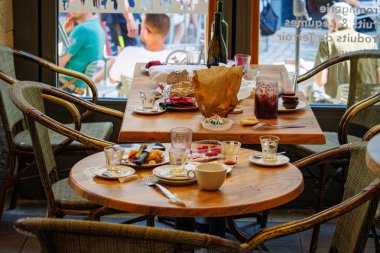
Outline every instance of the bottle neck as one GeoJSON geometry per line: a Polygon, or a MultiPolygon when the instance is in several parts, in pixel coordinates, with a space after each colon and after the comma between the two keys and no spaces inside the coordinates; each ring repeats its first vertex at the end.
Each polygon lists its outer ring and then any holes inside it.
{"type": "Polygon", "coordinates": [[[216,11],[215,16],[214,22],[215,26],[214,35],[220,35],[221,33],[221,13],[217,12],[216,11]]]}
{"type": "Polygon", "coordinates": [[[217,2],[217,12],[221,13],[222,15],[223,13],[223,1],[219,0],[217,2]]]}

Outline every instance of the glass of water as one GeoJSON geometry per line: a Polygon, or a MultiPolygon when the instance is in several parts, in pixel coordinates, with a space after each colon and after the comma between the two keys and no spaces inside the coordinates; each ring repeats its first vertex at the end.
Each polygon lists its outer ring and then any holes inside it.
{"type": "Polygon", "coordinates": [[[120,166],[119,166],[121,163],[124,151],[125,150],[118,145],[114,145],[112,146],[111,146],[104,148],[104,150],[106,161],[107,170],[111,172],[119,172],[120,170],[120,166]]]}
{"type": "Polygon", "coordinates": [[[171,147],[174,148],[184,148],[189,150],[191,149],[192,137],[192,131],[190,128],[182,127],[175,127],[177,128],[173,128],[170,130],[171,140],[171,147]]]}
{"type": "Polygon", "coordinates": [[[269,162],[275,163],[277,160],[277,149],[279,141],[280,138],[276,136],[267,135],[265,136],[260,136],[261,148],[262,146],[263,159],[264,161],[269,162]]]}
{"type": "Polygon", "coordinates": [[[169,156],[170,164],[174,167],[172,171],[172,174],[182,174],[184,171],[184,167],[189,157],[189,149],[183,148],[171,148],[169,151],[169,156]]]}

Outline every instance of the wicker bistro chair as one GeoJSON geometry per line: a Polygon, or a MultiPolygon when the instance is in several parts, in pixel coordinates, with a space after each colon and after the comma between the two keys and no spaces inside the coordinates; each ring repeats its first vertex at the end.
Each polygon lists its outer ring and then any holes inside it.
{"type": "MultiPolygon", "coordinates": [[[[380,67],[380,50],[363,50],[359,51],[351,52],[329,59],[296,79],[300,83],[309,79],[322,70],[330,67],[339,68],[344,74],[346,69],[350,72],[350,81],[348,85],[347,109],[340,121],[337,132],[324,132],[326,140],[326,144],[322,145],[290,145],[284,146],[285,150],[299,158],[305,157],[314,154],[351,142],[355,142],[368,140],[380,130],[375,126],[380,126],[380,84],[378,83],[376,70],[380,67]],[[365,83],[370,81],[372,83],[365,83]]],[[[315,191],[317,195],[316,208],[317,213],[322,209],[326,192],[334,178],[344,178],[341,172],[341,167],[347,165],[341,161],[333,161],[330,163],[334,168],[334,172],[329,173],[329,162],[318,165],[319,169],[317,173],[309,168],[308,173],[314,179],[316,187],[315,191]]],[[[315,249],[318,234],[317,229],[314,234],[315,238],[312,243],[315,249]]]]}
{"type": "MultiPolygon", "coordinates": [[[[10,87],[10,98],[16,106],[25,116],[29,129],[30,133],[37,165],[44,190],[47,197],[48,203],[47,217],[62,217],[66,215],[90,215],[85,219],[97,220],[104,214],[116,213],[120,211],[105,208],[78,195],[69,186],[67,178],[59,180],[56,163],[54,157],[54,151],[49,138],[49,130],[62,134],[71,140],[75,140],[81,143],[99,148],[103,148],[114,144],[114,143],[93,137],[80,132],[51,118],[44,114],[44,105],[42,97],[47,96],[61,99],[93,111],[116,117],[121,117],[123,113],[97,105],[54,87],[45,84],[27,81],[18,81],[10,87]]],[[[128,220],[122,223],[129,224],[140,221],[147,220],[147,225],[154,226],[153,216],[145,215],[128,220]]]]}
{"type": "Polygon", "coordinates": [[[44,125],[52,126],[53,130],[66,136],[71,140],[75,140],[81,143],[99,148],[107,147],[113,144],[113,143],[92,137],[84,134],[58,122],[50,118],[44,114],[44,104],[42,98],[44,95],[61,99],[77,104],[87,109],[117,117],[122,116],[121,112],[99,106],[85,100],[79,98],[72,94],[64,92],[54,87],[48,85],[26,81],[19,81],[12,85],[10,91],[10,97],[25,116],[28,125],[36,161],[42,183],[48,202],[48,206],[47,217],[62,217],[67,214],[90,214],[89,219],[97,219],[103,214],[106,209],[75,194],[68,184],[67,178],[59,181],[57,168],[51,143],[48,130],[44,125]]]}
{"type": "MultiPolygon", "coordinates": [[[[1,168],[0,177],[0,220],[7,197],[11,191],[12,186],[34,165],[26,166],[19,170],[18,165],[19,158],[26,161],[34,159],[32,143],[28,129],[25,129],[24,124],[18,124],[24,120],[23,115],[11,101],[9,95],[9,89],[11,84],[17,81],[15,78],[14,56],[20,57],[31,61],[56,72],[70,75],[83,80],[91,90],[92,96],[91,100],[95,105],[98,101],[96,87],[88,77],[80,73],[59,67],[47,61],[27,53],[20,51],[0,46],[0,117],[6,134],[8,146],[8,164],[7,168],[1,168]]],[[[81,123],[91,114],[91,110],[85,110],[82,114],[71,104],[63,100],[45,96],[45,98],[63,106],[70,112],[74,119],[74,123],[67,125],[71,128],[74,128],[87,135],[90,135],[96,138],[106,140],[111,136],[113,129],[113,124],[109,122],[81,123]]],[[[90,154],[98,151],[98,147],[75,141],[52,131],[48,131],[49,138],[54,148],[54,154],[64,150],[64,153],[77,154],[79,153],[90,154]]],[[[123,113],[118,113],[116,117],[123,118],[123,113]]],[[[15,198],[12,202],[15,204],[15,198]]]]}
{"type": "Polygon", "coordinates": [[[336,225],[336,230],[332,240],[330,252],[351,253],[363,252],[374,215],[379,201],[380,183],[365,165],[366,143],[347,144],[347,145],[306,158],[298,162],[296,166],[303,167],[313,163],[328,159],[345,158],[351,157],[343,202],[319,213],[303,219],[279,225],[262,230],[241,244],[228,240],[205,234],[146,227],[142,227],[86,221],[79,221],[39,218],[21,219],[15,223],[16,230],[29,232],[37,236],[41,244],[42,252],[105,252],[191,252],[195,249],[208,249],[212,252],[250,252],[266,241],[290,234],[310,229],[314,226],[338,217],[336,225]]]}
{"type": "Polygon", "coordinates": [[[349,92],[347,100],[347,110],[339,123],[338,132],[324,132],[326,139],[326,144],[322,145],[292,145],[291,151],[300,157],[305,157],[312,154],[333,148],[346,143],[361,140],[363,136],[348,135],[348,130],[351,124],[367,129],[367,130],[376,125],[380,124],[380,105],[374,105],[379,102],[378,98],[380,95],[380,83],[378,83],[376,70],[374,73],[373,69],[380,68],[380,50],[359,50],[361,51],[350,52],[330,59],[315,67],[297,78],[297,82],[300,83],[311,78],[320,71],[330,67],[336,67],[342,70],[348,68],[350,75],[349,92]],[[364,80],[371,80],[371,83],[364,83],[364,80]],[[372,66],[371,68],[367,66],[372,66]]]}

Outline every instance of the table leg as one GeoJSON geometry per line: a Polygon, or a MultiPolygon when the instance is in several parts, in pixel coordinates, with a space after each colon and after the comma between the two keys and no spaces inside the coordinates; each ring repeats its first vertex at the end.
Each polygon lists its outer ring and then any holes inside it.
{"type": "Polygon", "coordinates": [[[180,217],[182,218],[175,218],[175,228],[179,230],[190,231],[192,232],[195,231],[195,219],[193,218],[184,218],[180,217]]]}
{"type": "Polygon", "coordinates": [[[208,218],[210,224],[209,225],[209,234],[219,236],[223,238],[225,237],[226,223],[226,218],[224,217],[214,217],[212,218],[208,218]]]}

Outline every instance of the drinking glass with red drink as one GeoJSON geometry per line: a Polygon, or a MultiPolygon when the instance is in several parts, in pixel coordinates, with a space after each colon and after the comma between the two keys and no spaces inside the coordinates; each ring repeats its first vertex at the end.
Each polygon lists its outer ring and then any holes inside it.
{"type": "Polygon", "coordinates": [[[266,80],[261,80],[256,83],[255,100],[255,117],[265,119],[277,118],[278,110],[278,86],[277,82],[266,80]]]}

